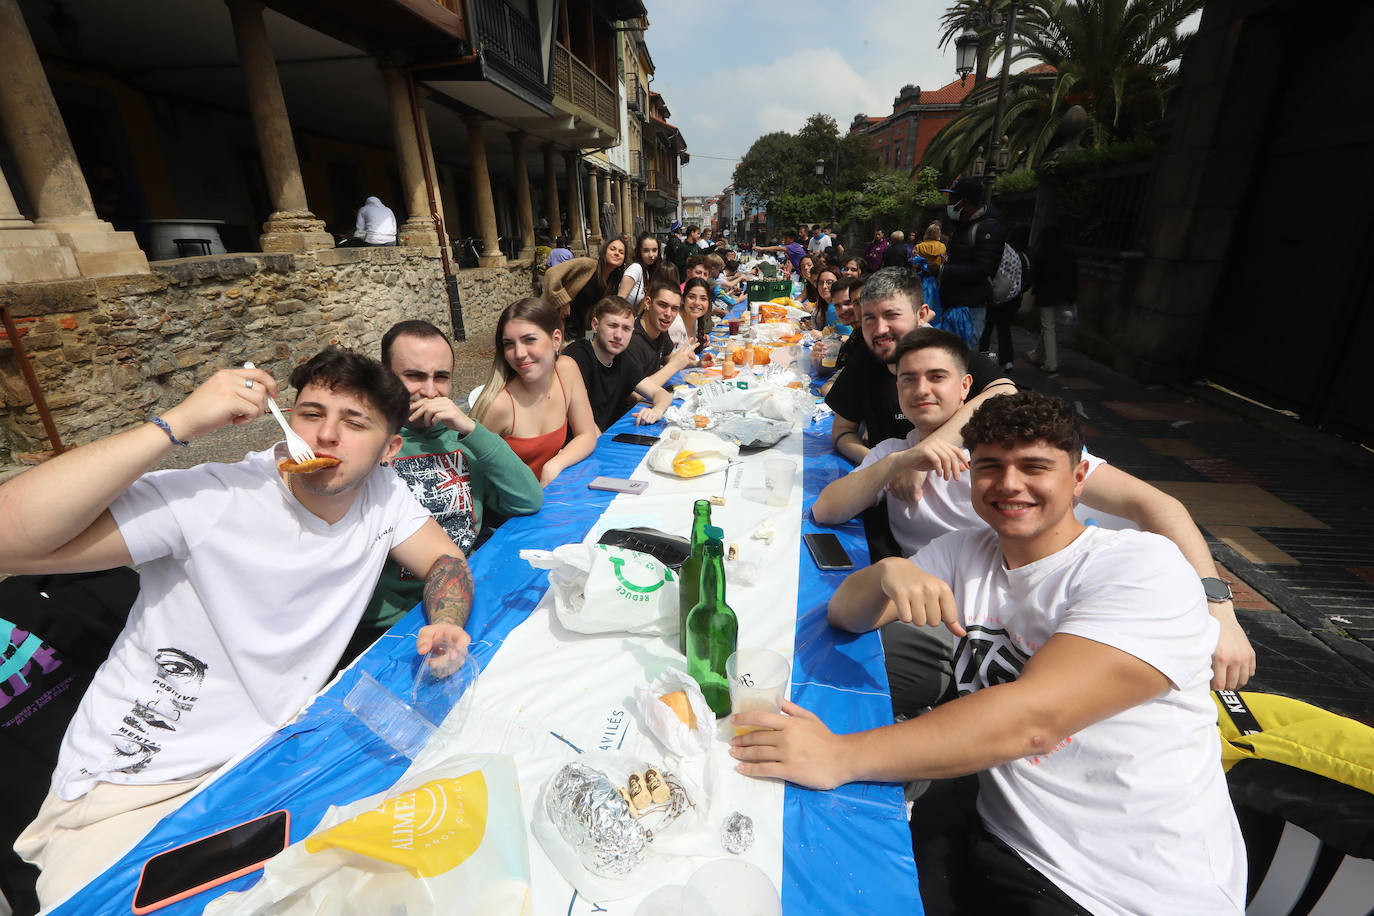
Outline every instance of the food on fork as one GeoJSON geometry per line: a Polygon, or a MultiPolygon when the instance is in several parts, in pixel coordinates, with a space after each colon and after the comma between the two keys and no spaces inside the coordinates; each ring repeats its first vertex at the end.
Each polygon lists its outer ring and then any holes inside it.
{"type": "Polygon", "coordinates": [[[337,466],[342,460],[332,456],[319,456],[300,463],[290,459],[281,459],[277,465],[279,470],[285,473],[309,473],[337,466]]]}

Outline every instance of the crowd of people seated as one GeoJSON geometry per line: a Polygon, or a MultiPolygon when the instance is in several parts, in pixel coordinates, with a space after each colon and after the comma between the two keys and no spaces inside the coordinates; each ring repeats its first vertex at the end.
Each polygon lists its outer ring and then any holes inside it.
{"type": "MultiPolygon", "coordinates": [[[[593,257],[551,254],[542,295],[512,302],[496,319],[490,376],[471,405],[453,391],[454,347],[441,329],[421,320],[390,327],[374,355],[330,347],[293,371],[291,426],[330,467],[307,474],[279,470],[285,444],[227,463],[169,472],[149,469],[186,443],[256,419],[286,390],[262,369],[220,369],[177,405],[126,431],[56,457],[0,486],[0,574],[76,574],[137,564],[141,587],[110,658],[72,705],[66,734],[31,769],[36,804],[6,843],[38,868],[37,897],[50,902],[83,884],[246,744],[273,729],[419,602],[427,615],[414,647],[465,646],[474,585],[465,561],[502,519],[540,512],[545,489],[595,450],[600,434],[631,411],[637,424],[656,424],[671,403],[668,380],[696,362],[718,305],[775,264],[838,357],[822,392],[833,413],[831,447],[855,467],[825,487],[808,510],[821,525],[865,519],[874,564],[851,575],[830,601],[830,623],[844,630],[882,632],[896,725],[855,735],[835,735],[804,708],[786,703],[785,715],[745,714],[740,723],[764,726],[731,742],[741,773],[824,789],[859,779],[906,782],[979,774],[981,831],[969,840],[1000,912],[1039,900],[1044,912],[1115,912],[1145,894],[1155,912],[1240,912],[1244,903],[1244,855],[1217,759],[1209,688],[1239,689],[1254,672],[1254,658],[1199,530],[1180,502],[1086,451],[1075,412],[1061,400],[1022,390],[999,360],[979,351],[945,312],[988,308],[976,280],[1004,235],[975,182],[951,188],[951,234],[877,231],[864,253],[847,256],[834,232],[808,225],[745,251],[705,241],[698,230],[608,240],[593,257]],[[1140,531],[1086,530],[1073,514],[1076,502],[1132,522],[1140,531]]],[[[1052,322],[1040,347],[1048,369],[1057,359],[1052,322]]],[[[1050,236],[1057,270],[1067,269],[1057,233],[1050,236]]],[[[1057,277],[1055,296],[1073,295],[1057,277]]]]}

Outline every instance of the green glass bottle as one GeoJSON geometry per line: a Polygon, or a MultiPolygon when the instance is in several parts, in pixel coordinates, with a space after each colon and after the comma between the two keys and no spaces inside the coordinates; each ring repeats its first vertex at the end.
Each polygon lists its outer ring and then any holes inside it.
{"type": "Polygon", "coordinates": [[[711,503],[704,499],[695,501],[693,512],[693,520],[691,532],[691,551],[681,568],[679,578],[679,649],[686,654],[686,627],[687,615],[699,600],[699,592],[703,552],[711,519],[711,503]]]}
{"type": "Polygon", "coordinates": [[[719,528],[712,528],[705,547],[700,590],[701,598],[689,613],[686,625],[688,672],[701,688],[706,702],[718,717],[729,716],[731,705],[726,663],[737,647],[738,625],[736,616],[725,600],[724,550],[719,528]]]}

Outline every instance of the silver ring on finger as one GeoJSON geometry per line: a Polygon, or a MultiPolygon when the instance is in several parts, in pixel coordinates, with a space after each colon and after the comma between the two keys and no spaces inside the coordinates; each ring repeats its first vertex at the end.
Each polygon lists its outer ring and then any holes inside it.
{"type": "Polygon", "coordinates": [[[254,386],[254,380],[250,378],[245,380],[245,387],[251,390],[254,386]]]}

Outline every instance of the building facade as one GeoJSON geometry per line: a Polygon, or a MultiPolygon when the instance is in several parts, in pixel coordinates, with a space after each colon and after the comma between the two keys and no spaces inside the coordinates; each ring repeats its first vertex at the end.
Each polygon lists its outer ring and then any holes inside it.
{"type": "Polygon", "coordinates": [[[972,81],[965,85],[956,80],[933,91],[923,91],[919,86],[905,85],[894,99],[892,113],[882,117],[869,117],[864,114],[856,115],[850,125],[850,134],[863,133],[870,138],[875,155],[884,167],[897,171],[911,172],[920,161],[932,138],[960,112],[964,98],[972,88],[972,81]]]}
{"type": "Polygon", "coordinates": [[[174,402],[213,369],[251,359],[279,376],[330,341],[368,350],[393,319],[424,315],[461,337],[486,332],[501,307],[531,290],[536,242],[564,231],[582,249],[633,212],[633,136],[643,145],[646,98],[632,111],[643,63],[627,67],[622,38],[631,23],[642,47],[647,18],[639,0],[241,0],[188,4],[135,0],[113,6],[93,0],[0,0],[0,298],[16,328],[0,339],[0,443],[21,451],[85,440],[135,422],[148,407],[174,402]],[[356,209],[370,195],[383,200],[397,216],[396,248],[336,248],[337,240],[354,235],[356,209]]]}

